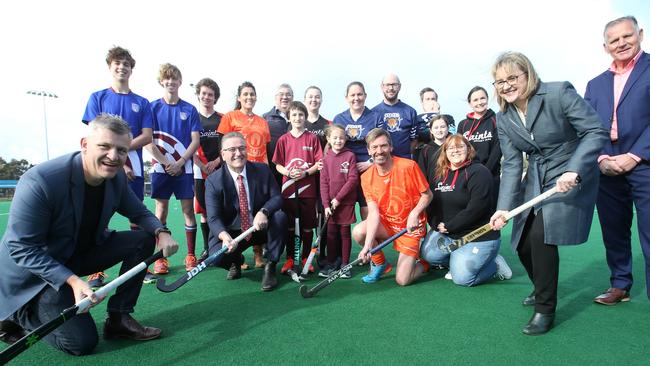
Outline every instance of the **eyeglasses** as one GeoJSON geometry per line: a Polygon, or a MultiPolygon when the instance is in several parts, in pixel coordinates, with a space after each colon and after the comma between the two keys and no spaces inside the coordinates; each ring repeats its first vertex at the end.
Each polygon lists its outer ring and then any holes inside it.
{"type": "Polygon", "coordinates": [[[464,150],[468,147],[465,145],[459,145],[455,146],[448,146],[447,148],[448,152],[450,150],[464,150]]]}
{"type": "Polygon", "coordinates": [[[232,147],[223,149],[221,150],[227,152],[231,153],[235,153],[235,151],[238,151],[242,153],[246,152],[246,146],[241,145],[243,146],[232,147]]]}
{"type": "Polygon", "coordinates": [[[526,74],[525,72],[518,75],[512,75],[508,77],[504,80],[498,80],[492,83],[493,86],[498,89],[502,89],[505,85],[505,83],[507,83],[512,86],[512,85],[516,84],[519,77],[526,74]]]}
{"type": "Polygon", "coordinates": [[[397,88],[401,86],[401,84],[399,83],[389,83],[387,84],[381,84],[386,88],[397,88]]]}

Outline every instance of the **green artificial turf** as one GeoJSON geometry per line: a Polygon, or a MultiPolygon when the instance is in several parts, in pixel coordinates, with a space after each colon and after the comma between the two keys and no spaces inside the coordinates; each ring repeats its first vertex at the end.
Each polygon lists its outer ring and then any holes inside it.
{"type": "MultiPolygon", "coordinates": [[[[536,337],[524,336],[521,330],[533,312],[519,303],[533,289],[520,263],[508,246],[510,229],[505,229],[502,253],[515,273],[510,281],[495,281],[473,288],[459,287],[444,278],[445,271],[434,271],[411,286],[400,287],[394,283],[394,273],[373,285],[362,284],[360,278],[367,267],[358,267],[352,280],[340,279],[310,299],[299,297],[297,284],[282,275],[278,290],[268,293],[260,292],[262,269],[244,271],[242,280],[225,281],[226,270],[211,267],[173,293],[160,293],[154,285],[144,285],[134,316],[143,323],[163,328],[163,338],[147,342],[101,340],[94,355],[82,357],[68,356],[41,342],[17,357],[11,365],[212,365],[222,364],[245,365],[396,365],[400,364],[485,365],[649,365],[650,308],[645,289],[644,263],[635,229],[633,234],[634,274],[637,281],[631,293],[632,301],[612,307],[594,304],[591,299],[608,287],[609,272],[605,262],[599,226],[596,218],[588,244],[561,248],[559,299],[555,328],[548,334],[536,337]]],[[[179,253],[171,258],[171,273],[167,277],[170,282],[185,273],[182,263],[186,251],[180,207],[176,201],[171,201],[169,225],[181,246],[179,253]]],[[[91,310],[101,331],[105,315],[105,303],[91,310]]],[[[5,231],[9,203],[0,201],[0,230],[5,231]]],[[[110,226],[116,229],[128,229],[127,220],[116,216],[110,226]]],[[[385,254],[395,264],[396,253],[390,248],[385,254]]],[[[314,285],[318,279],[313,274],[307,285],[314,285]]],[[[108,271],[111,279],[117,275],[114,268],[108,271]]],[[[248,250],[247,259],[251,264],[252,254],[248,250]]],[[[199,238],[197,248],[203,247],[199,238]]],[[[353,256],[359,251],[355,246],[353,256]]]]}

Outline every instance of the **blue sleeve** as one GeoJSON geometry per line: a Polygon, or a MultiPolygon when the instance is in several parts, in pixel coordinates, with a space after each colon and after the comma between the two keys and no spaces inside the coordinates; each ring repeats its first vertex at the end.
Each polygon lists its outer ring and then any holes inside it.
{"type": "Polygon", "coordinates": [[[82,120],[83,123],[87,124],[91,121],[97,116],[101,113],[101,106],[96,92],[90,95],[82,120]]]}

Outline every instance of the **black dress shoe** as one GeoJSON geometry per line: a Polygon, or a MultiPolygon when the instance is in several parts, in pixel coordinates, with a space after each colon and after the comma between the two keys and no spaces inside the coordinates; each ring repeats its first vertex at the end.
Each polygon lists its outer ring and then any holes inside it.
{"type": "Polygon", "coordinates": [[[547,314],[538,313],[536,312],[525,327],[522,330],[524,334],[529,335],[540,335],[548,332],[552,327],[555,316],[555,313],[547,314]]]}
{"type": "Polygon", "coordinates": [[[535,304],[535,293],[534,291],[529,295],[523,299],[522,304],[524,306],[534,306],[535,304]]]}
{"type": "Polygon", "coordinates": [[[237,264],[233,263],[232,263],[226,278],[228,280],[235,280],[241,278],[241,266],[237,264]]]}
{"type": "Polygon", "coordinates": [[[4,321],[0,321],[0,341],[1,341],[10,345],[16,342],[22,338],[27,334],[19,325],[11,321],[6,320],[4,321]]]}
{"type": "Polygon", "coordinates": [[[136,321],[130,314],[113,313],[109,313],[104,326],[104,339],[122,338],[142,341],[151,340],[159,337],[161,333],[160,329],[152,327],[143,326],[136,321]]]}
{"type": "Polygon", "coordinates": [[[277,287],[278,283],[276,276],[276,262],[267,262],[265,266],[264,271],[262,282],[262,291],[272,291],[277,287]]]}

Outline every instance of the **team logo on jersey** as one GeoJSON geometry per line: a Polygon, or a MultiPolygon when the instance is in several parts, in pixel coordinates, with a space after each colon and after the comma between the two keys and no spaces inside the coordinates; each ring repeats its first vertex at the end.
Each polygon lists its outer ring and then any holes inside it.
{"type": "Polygon", "coordinates": [[[308,169],[309,165],[306,161],[301,158],[293,158],[287,163],[286,167],[288,170],[297,169],[308,169]]]}
{"type": "Polygon", "coordinates": [[[340,164],[340,173],[347,174],[349,171],[349,166],[350,166],[349,162],[344,162],[340,164]]]}
{"type": "MultiPolygon", "coordinates": [[[[186,151],[185,146],[175,137],[170,134],[160,131],[154,131],[153,136],[153,142],[161,153],[162,154],[172,161],[178,161],[186,151]]],[[[164,167],[158,163],[153,166],[153,172],[165,173],[164,167]]],[[[185,163],[185,173],[190,174],[192,171],[191,160],[185,163]]]]}
{"type": "Polygon", "coordinates": [[[384,122],[388,131],[391,132],[396,132],[400,130],[400,127],[402,119],[399,113],[385,113],[384,116],[384,122]]]}
{"type": "Polygon", "coordinates": [[[133,112],[138,113],[140,111],[140,107],[139,104],[135,103],[131,103],[131,108],[133,112]]]}
{"type": "Polygon", "coordinates": [[[350,124],[352,125],[347,125],[345,128],[346,134],[349,138],[351,140],[356,141],[360,140],[364,129],[362,125],[354,125],[350,124]]]}
{"type": "Polygon", "coordinates": [[[180,112],[180,119],[184,121],[187,120],[188,116],[186,112],[180,112]]]}

